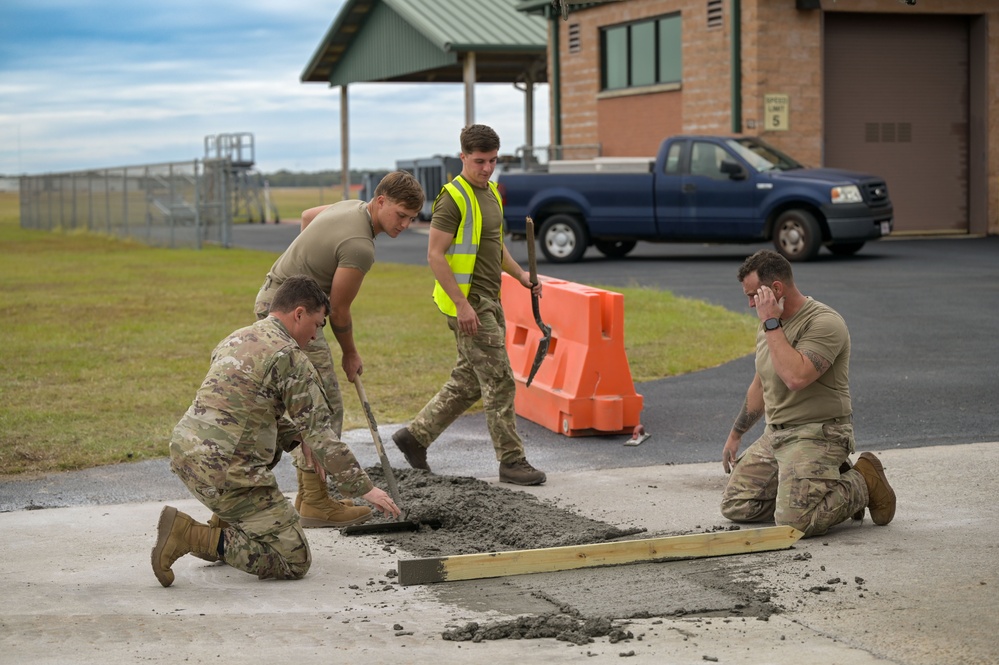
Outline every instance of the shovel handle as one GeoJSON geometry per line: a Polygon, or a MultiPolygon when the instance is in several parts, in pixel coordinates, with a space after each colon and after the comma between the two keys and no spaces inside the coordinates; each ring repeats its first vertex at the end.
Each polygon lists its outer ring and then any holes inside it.
{"type": "Polygon", "coordinates": [[[526,216],[526,226],[528,258],[531,285],[538,285],[536,259],[536,251],[534,231],[534,223],[532,217],[526,216]]]}
{"type": "Polygon", "coordinates": [[[361,379],[359,374],[354,379],[354,384],[369,426],[370,431],[388,484],[391,497],[396,504],[400,504],[400,497],[394,473],[386,455],[371,408],[366,396],[361,379]]]}

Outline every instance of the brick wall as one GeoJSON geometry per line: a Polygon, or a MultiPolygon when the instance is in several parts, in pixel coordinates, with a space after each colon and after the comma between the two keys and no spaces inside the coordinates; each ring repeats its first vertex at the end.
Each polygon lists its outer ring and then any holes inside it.
{"type": "Polygon", "coordinates": [[[684,132],[683,119],[682,96],[678,91],[656,93],[637,96],[623,96],[600,99],[597,103],[598,133],[597,138],[602,147],[602,154],[608,156],[654,156],[663,137],[684,132]]]}
{"type": "Polygon", "coordinates": [[[821,165],[823,133],[822,121],[823,107],[822,93],[821,11],[796,11],[793,0],[742,0],[742,69],[743,73],[742,98],[743,133],[759,136],[806,164],[821,165]],[[764,99],[766,94],[787,94],[790,101],[788,131],[764,131],[764,99]]]}
{"type": "MultiPolygon", "coordinates": [[[[607,26],[678,12],[692,12],[696,6],[703,14],[705,3],[688,0],[628,0],[570,13],[569,22],[558,20],[555,24],[559,30],[561,68],[562,144],[601,144],[603,156],[641,156],[655,154],[663,137],[686,131],[687,99],[681,89],[635,95],[625,94],[600,95],[600,28],[607,26]],[[579,24],[580,48],[578,53],[570,53],[568,44],[569,26],[579,24]]],[[[687,74],[689,62],[686,50],[687,28],[684,22],[684,78],[687,74]]],[[[551,135],[556,135],[552,126],[551,135]]]]}

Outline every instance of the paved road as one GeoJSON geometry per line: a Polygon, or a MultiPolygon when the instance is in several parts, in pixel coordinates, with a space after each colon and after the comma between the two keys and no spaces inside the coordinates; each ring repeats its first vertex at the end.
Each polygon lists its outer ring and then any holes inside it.
{"type": "MultiPolygon", "coordinates": [[[[852,338],[851,380],[858,447],[876,450],[999,440],[999,263],[999,238],[890,240],[869,244],[856,257],[842,258],[823,253],[817,261],[795,266],[796,279],[803,292],[836,308],[848,321],[852,338]]],[[[520,426],[531,462],[550,472],[718,461],[723,443],[753,374],[752,358],[748,356],[712,369],[635,386],[646,401],[642,421],[652,438],[639,447],[622,447],[623,437],[566,438],[522,419],[520,426]]],[[[592,249],[579,264],[539,264],[541,274],[582,283],[612,286],[637,285],[668,289],[681,296],[702,299],[736,311],[747,308],[735,274],[744,257],[764,245],[719,245],[640,244],[631,257],[610,261],[592,249]]],[[[184,498],[185,492],[161,460],[0,483],[0,511],[46,506],[184,498]]],[[[460,418],[430,450],[431,465],[439,473],[485,477],[497,474],[482,414],[460,418]]],[[[396,239],[378,236],[378,261],[425,265],[426,229],[412,229],[396,239]]],[[[280,253],[298,232],[293,225],[238,226],[234,233],[236,246],[280,253]]],[[[377,464],[367,431],[346,434],[363,465],[377,464]]],[[[294,492],[295,480],[289,464],[277,467],[282,488],[294,492]]],[[[514,257],[526,265],[526,242],[513,240],[509,245],[514,257]]],[[[391,444],[387,450],[394,466],[406,464],[391,444]]],[[[398,425],[381,424],[385,442],[398,425]]],[[[439,386],[427,386],[428,397],[439,386]]]]}

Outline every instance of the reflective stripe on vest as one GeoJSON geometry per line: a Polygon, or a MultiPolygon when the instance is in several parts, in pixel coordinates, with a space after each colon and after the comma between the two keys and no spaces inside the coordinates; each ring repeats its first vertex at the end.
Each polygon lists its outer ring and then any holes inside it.
{"type": "MultiPolygon", "coordinates": [[[[463,295],[467,297],[469,293],[482,230],[482,214],[472,186],[459,175],[452,182],[445,184],[439,196],[449,194],[458,207],[461,217],[461,221],[452,243],[445,254],[445,258],[463,295]],[[472,224],[468,223],[470,209],[472,224]]],[[[457,316],[457,309],[455,304],[436,280],[433,295],[434,300],[441,312],[449,316],[457,316]]],[[[502,216],[502,201],[495,182],[489,181],[489,186],[499,205],[502,216]]],[[[500,232],[502,238],[502,220],[500,232]]]]}

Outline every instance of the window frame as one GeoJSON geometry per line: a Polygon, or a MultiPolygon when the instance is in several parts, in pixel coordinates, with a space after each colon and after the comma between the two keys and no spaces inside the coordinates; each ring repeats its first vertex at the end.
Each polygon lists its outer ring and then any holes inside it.
{"type": "Polygon", "coordinates": [[[675,12],[635,21],[600,27],[600,93],[609,93],[661,86],[679,86],[682,82],[682,30],[681,13],[675,12]],[[649,52],[650,45],[647,40],[636,42],[633,33],[651,30],[652,40],[652,80],[648,81],[648,67],[634,67],[634,60],[640,54],[649,52]],[[675,63],[670,71],[664,71],[671,63],[675,63]],[[668,40],[669,36],[677,36],[675,42],[668,40]],[[637,77],[642,75],[641,82],[635,83],[637,77]],[[675,53],[666,53],[665,49],[675,50],[675,53]]]}

